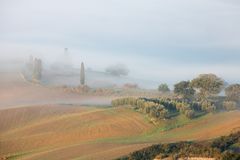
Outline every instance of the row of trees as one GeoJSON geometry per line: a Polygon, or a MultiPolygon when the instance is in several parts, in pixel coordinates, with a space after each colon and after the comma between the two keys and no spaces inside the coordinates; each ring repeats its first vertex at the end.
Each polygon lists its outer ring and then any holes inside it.
{"type": "Polygon", "coordinates": [[[146,114],[152,118],[159,119],[164,119],[168,117],[169,111],[164,107],[166,106],[161,105],[161,104],[150,101],[146,101],[145,99],[140,98],[136,98],[128,97],[130,98],[126,98],[116,99],[112,101],[112,106],[115,107],[121,106],[128,105],[134,108],[134,109],[139,111],[145,114],[146,114]]]}
{"type": "Polygon", "coordinates": [[[168,99],[158,99],[138,98],[133,98],[129,97],[131,98],[126,98],[116,99],[112,101],[112,106],[115,107],[121,106],[128,105],[132,107],[136,110],[140,111],[143,113],[147,114],[151,117],[157,119],[163,119],[170,118],[179,114],[180,113],[191,119],[196,117],[197,113],[206,113],[214,111],[216,109],[209,109],[197,102],[185,102],[180,100],[168,99]]]}
{"type": "MultiPolygon", "coordinates": [[[[174,92],[177,96],[173,98],[169,99],[159,99],[137,98],[125,98],[113,100],[112,103],[113,106],[129,105],[142,112],[147,114],[151,117],[158,119],[169,118],[177,113],[183,114],[191,119],[203,114],[213,112],[218,109],[234,110],[238,107],[240,98],[240,85],[238,84],[231,85],[225,88],[226,97],[219,97],[218,94],[224,89],[225,83],[222,79],[213,74],[203,74],[190,81],[182,81],[174,85],[174,92]]],[[[169,91],[169,87],[165,84],[159,85],[159,90],[169,91]]]]}

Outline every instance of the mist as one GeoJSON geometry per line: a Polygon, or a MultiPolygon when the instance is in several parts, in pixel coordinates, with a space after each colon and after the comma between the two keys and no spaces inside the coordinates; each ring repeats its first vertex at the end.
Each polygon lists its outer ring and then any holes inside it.
{"type": "Polygon", "coordinates": [[[101,160],[118,159],[216,159],[239,158],[240,144],[240,24],[240,0],[234,0],[0,0],[0,159],[32,159],[36,160],[49,159],[53,160],[64,159],[96,159],[101,160]]]}
{"type": "Polygon", "coordinates": [[[239,82],[240,77],[239,72],[240,66],[239,62],[240,56],[240,34],[239,29],[240,25],[239,14],[240,3],[236,1],[215,0],[211,1],[205,0],[160,1],[154,0],[149,2],[145,0],[137,1],[111,1],[107,0],[101,1],[92,0],[87,2],[85,1],[35,1],[25,0],[20,2],[15,0],[8,1],[4,0],[1,3],[0,19],[2,23],[0,27],[0,58],[2,62],[10,59],[16,61],[26,61],[30,55],[41,58],[45,66],[50,66],[57,63],[65,61],[64,52],[64,48],[68,48],[69,60],[74,69],[80,68],[81,62],[84,62],[87,68],[100,72],[105,72],[106,67],[116,64],[124,64],[129,70],[128,78],[133,79],[132,82],[139,81],[150,84],[146,87],[155,88],[160,83],[167,83],[171,85],[180,80],[188,80],[202,73],[213,73],[218,75],[230,83],[239,82]]]}

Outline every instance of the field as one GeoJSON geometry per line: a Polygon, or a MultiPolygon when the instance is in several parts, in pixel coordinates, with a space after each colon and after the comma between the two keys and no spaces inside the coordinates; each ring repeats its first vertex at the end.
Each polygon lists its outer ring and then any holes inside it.
{"type": "MultiPolygon", "coordinates": [[[[1,154],[9,154],[17,152],[29,152],[36,153],[40,152],[46,154],[45,151],[49,152],[50,154],[61,153],[63,154],[68,152],[73,157],[79,156],[83,153],[76,151],[89,146],[89,151],[93,152],[92,147],[96,149],[100,146],[108,147],[109,146],[112,151],[113,144],[104,145],[97,142],[101,139],[104,139],[117,137],[134,136],[145,132],[153,127],[149,124],[144,122],[144,118],[133,112],[129,111],[126,112],[125,109],[119,109],[115,110],[106,108],[80,107],[58,106],[42,106],[36,107],[4,110],[0,112],[1,122],[3,122],[0,129],[3,133],[1,136],[1,154]],[[75,154],[71,153],[75,151],[75,154]]],[[[83,152],[87,152],[87,150],[83,152]]]]}
{"type": "Polygon", "coordinates": [[[214,114],[210,114],[193,120],[189,120],[183,116],[178,117],[169,121],[162,120],[159,126],[152,125],[146,116],[127,107],[123,107],[113,108],[109,106],[111,98],[97,97],[86,97],[71,93],[66,93],[56,89],[47,88],[37,85],[30,84],[23,80],[19,75],[13,74],[4,74],[7,80],[1,79],[0,100],[0,156],[12,159],[38,160],[43,159],[77,159],[112,159],[129,153],[156,143],[172,142],[184,140],[204,140],[209,139],[230,133],[232,129],[240,127],[240,111],[222,112],[214,114]]]}

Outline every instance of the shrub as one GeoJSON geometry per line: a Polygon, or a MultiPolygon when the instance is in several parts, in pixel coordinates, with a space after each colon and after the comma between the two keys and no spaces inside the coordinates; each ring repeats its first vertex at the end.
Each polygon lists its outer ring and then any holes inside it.
{"type": "Polygon", "coordinates": [[[214,112],[216,110],[216,106],[212,103],[207,101],[203,101],[201,104],[202,107],[201,107],[203,111],[210,113],[210,112],[214,112]]]}

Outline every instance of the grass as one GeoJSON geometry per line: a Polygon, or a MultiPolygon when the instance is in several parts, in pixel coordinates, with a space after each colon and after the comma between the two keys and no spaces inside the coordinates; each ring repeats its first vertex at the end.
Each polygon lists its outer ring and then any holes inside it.
{"type": "MultiPolygon", "coordinates": [[[[154,142],[156,139],[173,138],[177,135],[173,134],[164,134],[159,137],[161,133],[168,133],[166,132],[176,128],[183,127],[183,126],[188,124],[193,123],[202,119],[207,118],[207,116],[205,117],[199,118],[194,120],[190,120],[183,115],[180,115],[170,120],[163,120],[155,127],[147,132],[144,133],[139,135],[133,136],[120,137],[116,138],[111,138],[99,139],[93,142],[98,143],[107,143],[105,142],[111,143],[109,142],[118,143],[128,144],[135,143],[143,143],[154,142]]],[[[146,122],[150,122],[148,118],[149,117],[145,117],[146,122]]]]}
{"type": "Polygon", "coordinates": [[[174,141],[177,139],[182,139],[182,137],[192,137],[190,136],[196,134],[200,131],[198,130],[209,129],[214,128],[219,123],[218,118],[222,119],[223,120],[227,118],[229,118],[229,116],[224,113],[218,113],[214,114],[207,114],[203,116],[191,120],[187,118],[183,115],[180,115],[171,120],[167,121],[161,121],[161,123],[157,126],[151,130],[142,134],[134,136],[121,137],[115,138],[111,138],[99,139],[94,142],[99,143],[107,143],[105,142],[112,143],[121,143],[125,144],[138,143],[155,143],[158,141],[170,140],[174,141]],[[179,128],[183,129],[179,132],[175,129],[179,128]],[[211,120],[213,119],[215,120],[208,123],[204,123],[209,121],[211,120]],[[185,127],[188,125],[192,125],[192,127],[185,127]],[[205,125],[201,125],[203,122],[205,125]],[[199,127],[198,123],[200,123],[199,127]]]}
{"type": "Polygon", "coordinates": [[[33,152],[17,152],[19,153],[12,154],[6,157],[7,160],[15,160],[23,158],[23,157],[28,155],[32,153],[33,152]]]}

